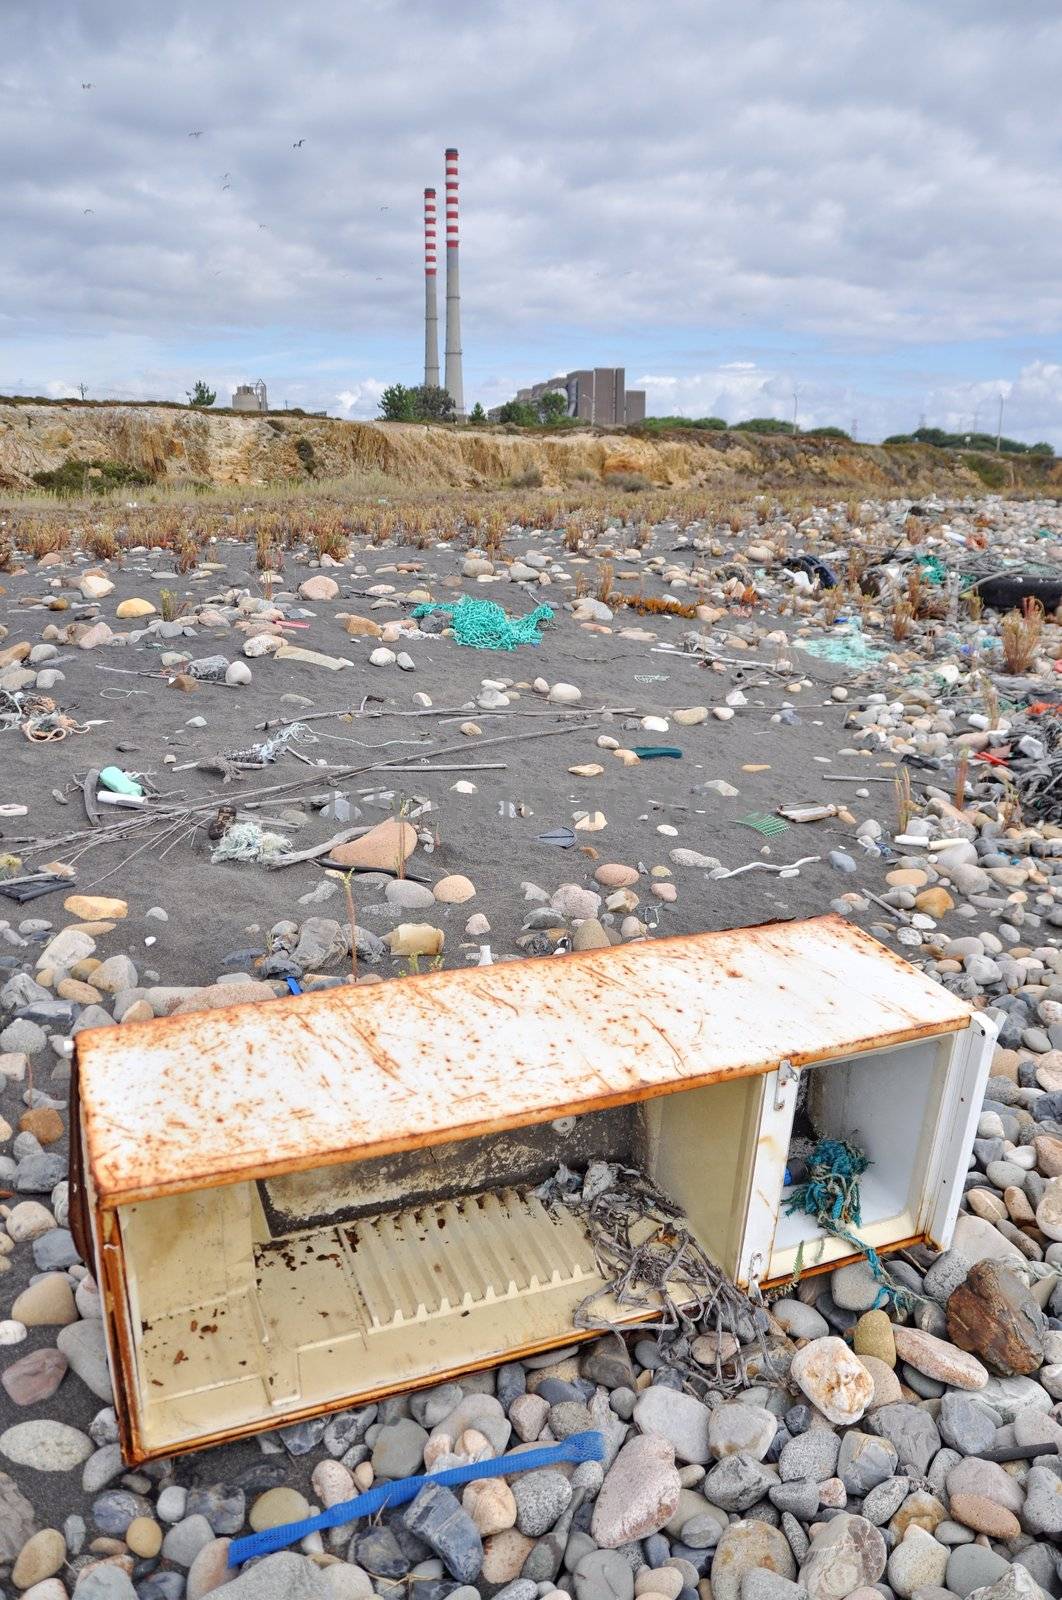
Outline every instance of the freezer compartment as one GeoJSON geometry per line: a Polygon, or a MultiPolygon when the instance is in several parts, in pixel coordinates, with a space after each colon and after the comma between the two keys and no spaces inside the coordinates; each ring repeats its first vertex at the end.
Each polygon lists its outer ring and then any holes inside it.
{"type": "MultiPolygon", "coordinates": [[[[859,1178],[861,1221],[854,1229],[860,1240],[882,1252],[918,1241],[931,1241],[944,1247],[950,1238],[988,1067],[985,1025],[975,1021],[969,1029],[897,1047],[806,1066],[800,1071],[786,1165],[798,1167],[802,1158],[819,1139],[846,1140],[869,1158],[870,1166],[859,1178]]],[[[767,1279],[770,1283],[786,1279],[800,1266],[804,1272],[852,1258],[852,1246],[830,1234],[802,1210],[787,1212],[796,1186],[784,1182],[784,1175],[767,1279]]]]}

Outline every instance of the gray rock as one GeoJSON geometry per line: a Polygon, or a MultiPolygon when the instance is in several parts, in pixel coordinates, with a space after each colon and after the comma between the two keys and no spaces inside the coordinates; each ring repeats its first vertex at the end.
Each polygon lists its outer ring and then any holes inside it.
{"type": "Polygon", "coordinates": [[[471,1583],[479,1574],[483,1560],[482,1541],[473,1521],[450,1490],[440,1485],[430,1484],[421,1490],[400,1518],[404,1527],[426,1543],[440,1557],[451,1576],[463,1583],[471,1583]]]}
{"type": "Polygon", "coordinates": [[[895,1474],[898,1462],[898,1452],[888,1438],[877,1436],[850,1428],[841,1442],[836,1471],[849,1494],[860,1498],[895,1474]]]}
{"type": "Polygon", "coordinates": [[[842,1512],[824,1525],[812,1540],[799,1574],[799,1581],[807,1590],[811,1600],[843,1600],[856,1589],[876,1584],[886,1567],[886,1546],[881,1532],[864,1518],[842,1512]]]}
{"type": "Polygon", "coordinates": [[[1052,1408],[1051,1396],[1034,1379],[1020,1376],[1008,1378],[990,1376],[988,1382],[978,1393],[978,1397],[992,1408],[999,1416],[1003,1425],[1014,1422],[1019,1412],[1027,1410],[1049,1412],[1052,1408]]]}
{"type": "Polygon", "coordinates": [[[612,1390],[619,1388],[635,1388],[635,1374],[625,1343],[617,1335],[608,1335],[585,1348],[580,1357],[580,1373],[588,1380],[612,1390]]]}
{"type": "Polygon", "coordinates": [[[404,1577],[409,1571],[413,1562],[405,1553],[394,1532],[390,1527],[379,1525],[367,1528],[353,1536],[347,1551],[347,1560],[361,1567],[376,1578],[393,1579],[404,1577]]]}
{"type": "Polygon", "coordinates": [[[49,1230],[33,1240],[32,1249],[35,1266],[40,1273],[62,1270],[79,1263],[80,1259],[71,1234],[66,1228],[57,1227],[49,1230]]]}
{"type": "Polygon", "coordinates": [[[23,1546],[36,1530],[34,1509],[30,1502],[24,1497],[12,1478],[6,1473],[0,1472],[0,1565],[14,1562],[23,1546]]]}
{"type": "MultiPolygon", "coordinates": [[[[818,1482],[806,1480],[793,1480],[774,1485],[768,1491],[768,1499],[780,1511],[785,1511],[805,1522],[811,1521],[819,1507],[820,1496],[818,1482]]],[[[683,1529],[683,1538],[687,1537],[683,1529]]]]}
{"type": "Polygon", "coordinates": [[[916,1475],[924,1474],[941,1443],[936,1425],[928,1412],[912,1404],[899,1402],[876,1408],[865,1420],[867,1429],[893,1444],[900,1466],[912,1469],[916,1475]]]}
{"type": "Polygon", "coordinates": [[[573,1574],[576,1600],[634,1600],[634,1576],[629,1563],[618,1550],[605,1549],[590,1552],[581,1559],[573,1574]]]}
{"type": "Polygon", "coordinates": [[[82,1488],[87,1493],[97,1493],[120,1476],[124,1469],[120,1447],[117,1443],[109,1443],[96,1450],[85,1463],[82,1472],[82,1488]]]}
{"type": "Polygon", "coordinates": [[[520,1532],[530,1537],[539,1537],[551,1528],[566,1508],[572,1496],[571,1484],[560,1471],[549,1467],[513,1476],[511,1487],[517,1507],[516,1525],[520,1532]]]}
{"type": "Polygon", "coordinates": [[[13,1021],[0,1032],[0,1053],[23,1053],[27,1055],[34,1055],[45,1049],[47,1044],[47,1035],[39,1025],[27,1019],[21,1018],[13,1021]]]}
{"type": "Polygon", "coordinates": [[[836,1469],[841,1442],[839,1436],[830,1429],[815,1427],[787,1441],[783,1447],[778,1462],[779,1473],[783,1482],[806,1480],[820,1481],[833,1476],[836,1469]]]}
{"type": "Polygon", "coordinates": [[[18,1163],[15,1178],[15,1186],[20,1193],[38,1194],[49,1193],[65,1177],[67,1164],[64,1157],[52,1151],[38,1151],[27,1156],[18,1163]]]}
{"type": "Polygon", "coordinates": [[[84,1572],[79,1578],[74,1592],[75,1600],[138,1600],[132,1581],[122,1569],[113,1565],[97,1564],[84,1572]]]}
{"type": "Polygon", "coordinates": [[[1033,1465],[1028,1472],[1025,1487],[1025,1502],[1020,1514],[1022,1525],[1026,1532],[1035,1535],[1043,1535],[1057,1540],[1062,1534],[1062,1480],[1048,1467],[1033,1465]]]}
{"type": "Polygon", "coordinates": [[[937,1425],[944,1443],[965,1455],[977,1455],[993,1446],[998,1423],[997,1415],[980,1401],[966,1393],[953,1391],[943,1395],[937,1417],[937,1425]]]}
{"type": "Polygon", "coordinates": [[[214,1540],[214,1533],[207,1519],[200,1515],[186,1517],[169,1528],[164,1537],[161,1553],[165,1559],[185,1568],[190,1567],[199,1551],[214,1540]]]}
{"type": "Polygon", "coordinates": [[[948,1558],[945,1580],[946,1587],[962,1600],[975,1590],[984,1588],[994,1583],[1009,1571],[1009,1562],[991,1550],[975,1544],[966,1544],[953,1549],[948,1558]]]}
{"type": "Polygon", "coordinates": [[[285,1551],[270,1555],[253,1565],[245,1567],[232,1582],[224,1586],[227,1591],[225,1600],[334,1600],[333,1591],[324,1574],[308,1557],[285,1551]]]}
{"type": "Polygon", "coordinates": [[[797,1299],[783,1298],[771,1305],[771,1314],[792,1338],[809,1340],[827,1336],[830,1331],[828,1323],[814,1307],[805,1305],[797,1299]]]}
{"type": "Polygon", "coordinates": [[[634,1420],[642,1432],[660,1435],[672,1443],[677,1460],[704,1465],[712,1459],[709,1443],[709,1424],[712,1415],[707,1406],[684,1392],[655,1383],[639,1395],[634,1410],[634,1420]]]}
{"type": "Polygon", "coordinates": [[[95,1318],[80,1321],[61,1328],[57,1336],[57,1346],[67,1358],[70,1367],[87,1387],[100,1399],[110,1402],[113,1398],[102,1320],[95,1318]]]}
{"type": "Polygon", "coordinates": [[[31,1467],[40,1472],[63,1472],[73,1470],[92,1454],[92,1442],[83,1432],[61,1422],[45,1419],[36,1419],[18,1423],[0,1433],[0,1452],[16,1465],[31,1467]]]}
{"type": "Polygon", "coordinates": [[[881,1286],[865,1260],[861,1260],[835,1270],[830,1275],[830,1291],[835,1304],[843,1310],[860,1313],[873,1309],[878,1303],[881,1292],[881,1286]]]}
{"type": "Polygon", "coordinates": [[[776,1481],[775,1474],[754,1458],[742,1452],[723,1459],[708,1472],[702,1486],[705,1496],[711,1503],[731,1512],[745,1511],[762,1499],[770,1485],[776,1481]]]}
{"type": "Polygon", "coordinates": [[[765,1567],[757,1567],[745,1573],[741,1580],[740,1600],[808,1600],[807,1591],[799,1584],[791,1581],[765,1567]]]}
{"type": "Polygon", "coordinates": [[[375,1476],[379,1478],[397,1479],[417,1474],[422,1470],[424,1451],[429,1436],[426,1430],[410,1418],[404,1417],[395,1422],[385,1424],[379,1430],[373,1443],[372,1464],[375,1476]]]}
{"type": "Polygon", "coordinates": [[[92,1520],[99,1533],[113,1537],[122,1538],[131,1522],[138,1516],[153,1517],[152,1503],[143,1496],[124,1489],[106,1491],[96,1498],[92,1507],[92,1520]]]}
{"type": "Polygon", "coordinates": [[[234,1536],[239,1533],[245,1521],[246,1497],[244,1489],[220,1483],[201,1487],[192,1487],[188,1490],[182,1515],[204,1515],[216,1536],[234,1536]]]}
{"type": "Polygon", "coordinates": [[[971,1264],[967,1258],[957,1251],[950,1250],[942,1253],[934,1262],[925,1274],[923,1285],[925,1293],[941,1304],[945,1303],[952,1292],[964,1283],[970,1269],[971,1264]]]}
{"type": "Polygon", "coordinates": [[[886,1479],[874,1487],[866,1496],[863,1502],[862,1515],[869,1521],[880,1527],[888,1523],[903,1503],[911,1489],[910,1480],[902,1475],[886,1479]]]}

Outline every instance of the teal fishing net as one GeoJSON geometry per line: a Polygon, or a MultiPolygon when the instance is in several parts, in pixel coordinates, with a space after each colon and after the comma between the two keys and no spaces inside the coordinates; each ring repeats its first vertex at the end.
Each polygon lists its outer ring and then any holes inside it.
{"type": "Polygon", "coordinates": [[[795,1189],[785,1208],[787,1215],[802,1212],[816,1219],[820,1226],[864,1256],[879,1289],[876,1305],[881,1308],[891,1298],[900,1306],[909,1306],[916,1300],[910,1291],[891,1281],[876,1250],[861,1240],[854,1230],[862,1225],[859,1180],[870,1164],[866,1154],[844,1140],[821,1139],[807,1158],[808,1180],[795,1189]]]}
{"type": "Polygon", "coordinates": [[[523,618],[510,618],[496,602],[464,596],[454,605],[443,603],[424,603],[414,608],[411,615],[414,620],[433,612],[445,611],[452,614],[452,625],[456,642],[461,645],[483,649],[513,650],[522,644],[539,644],[539,627],[553,621],[554,613],[548,605],[541,605],[523,618]]]}

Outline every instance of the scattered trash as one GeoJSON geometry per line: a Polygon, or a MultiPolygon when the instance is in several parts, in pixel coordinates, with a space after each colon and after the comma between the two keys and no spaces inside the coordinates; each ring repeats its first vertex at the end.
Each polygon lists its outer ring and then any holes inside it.
{"type": "Polygon", "coordinates": [[[576,835],[573,829],[563,826],[548,830],[537,835],[539,842],[565,849],[574,847],[576,840],[576,835]]]}
{"type": "Polygon", "coordinates": [[[840,807],[830,804],[809,804],[781,806],[777,808],[777,815],[793,823],[802,824],[811,823],[838,817],[840,807]]]}
{"type": "Polygon", "coordinates": [[[680,748],[671,746],[632,746],[633,753],[638,756],[640,760],[648,760],[662,758],[682,759],[683,753],[680,748]]]}
{"type": "Polygon", "coordinates": [[[227,861],[247,861],[274,862],[291,851],[291,840],[278,833],[264,830],[256,821],[234,821],[226,829],[211,855],[212,864],[217,864],[227,861]]]}
{"type": "Polygon", "coordinates": [[[97,781],[103,785],[105,789],[119,795],[133,797],[143,797],[144,791],[142,786],[121,769],[115,766],[109,766],[100,770],[97,781]]]}
{"type": "Polygon", "coordinates": [[[605,1437],[595,1430],[571,1434],[559,1444],[524,1447],[503,1456],[435,1470],[429,1474],[395,1479],[374,1486],[354,1499],[336,1504],[324,1512],[302,1520],[273,1526],[230,1543],[226,1561],[230,1567],[275,1552],[306,1537],[368,1517],[374,1517],[393,1506],[413,1501],[424,1488],[441,1486],[445,1488],[570,1463],[604,1460],[605,1437]]]}
{"type": "Polygon", "coordinates": [[[775,837],[788,831],[789,824],[780,817],[761,813],[752,812],[743,817],[735,819],[737,824],[754,830],[767,837],[775,837]]]}
{"type": "Polygon", "coordinates": [[[554,621],[554,611],[547,605],[541,605],[523,618],[510,618],[500,605],[490,601],[464,596],[456,605],[428,602],[416,606],[410,614],[414,620],[436,613],[449,612],[456,642],[460,645],[482,649],[513,650],[522,644],[539,644],[539,628],[554,621]]]}

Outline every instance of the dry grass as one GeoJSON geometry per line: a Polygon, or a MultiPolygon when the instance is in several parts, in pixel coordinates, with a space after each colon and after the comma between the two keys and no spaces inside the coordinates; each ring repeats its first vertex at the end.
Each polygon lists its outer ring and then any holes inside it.
{"type": "Polygon", "coordinates": [[[911,783],[910,771],[905,766],[897,775],[894,781],[894,788],[897,812],[897,830],[900,835],[905,834],[909,823],[916,810],[911,783]]]}
{"type": "Polygon", "coordinates": [[[631,609],[647,615],[673,615],[688,619],[696,618],[696,605],[680,602],[669,597],[653,597],[639,594],[623,599],[622,604],[631,609]]]}
{"type": "Polygon", "coordinates": [[[904,640],[910,634],[914,619],[914,611],[909,599],[900,598],[895,601],[890,614],[890,621],[892,636],[898,642],[904,640]]]}
{"type": "Polygon", "coordinates": [[[607,605],[613,593],[615,574],[613,562],[605,560],[601,562],[598,568],[598,581],[596,595],[598,601],[607,605]]]}
{"type": "Polygon", "coordinates": [[[1027,672],[1035,660],[1042,633],[1044,621],[1044,607],[1035,599],[1026,599],[1022,612],[1012,611],[1004,617],[1000,626],[1000,634],[1005,672],[1014,675],[1021,675],[1027,672]]]}

